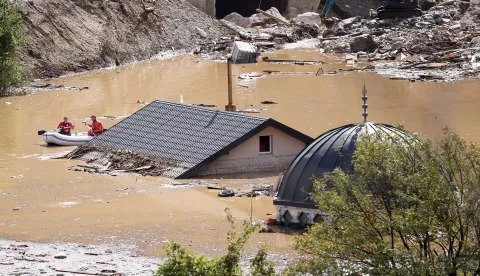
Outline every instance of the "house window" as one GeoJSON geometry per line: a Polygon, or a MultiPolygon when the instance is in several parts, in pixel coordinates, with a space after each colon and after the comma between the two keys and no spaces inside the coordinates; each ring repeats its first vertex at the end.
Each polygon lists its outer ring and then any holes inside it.
{"type": "Polygon", "coordinates": [[[271,137],[273,136],[259,136],[259,149],[260,153],[270,153],[272,152],[271,137]]]}

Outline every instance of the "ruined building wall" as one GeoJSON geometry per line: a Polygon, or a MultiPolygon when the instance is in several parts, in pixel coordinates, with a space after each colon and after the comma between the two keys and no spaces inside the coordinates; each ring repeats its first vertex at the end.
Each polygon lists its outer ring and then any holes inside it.
{"type": "Polygon", "coordinates": [[[284,15],[289,19],[294,18],[300,14],[308,12],[317,12],[319,6],[321,2],[321,0],[288,0],[288,3],[287,8],[284,15]]]}
{"type": "Polygon", "coordinates": [[[188,0],[190,3],[208,15],[215,17],[216,13],[215,8],[215,0],[188,0]]]}
{"type": "MultiPolygon", "coordinates": [[[[299,0],[186,0],[189,2],[200,10],[209,15],[220,19],[231,13],[235,12],[241,14],[242,16],[249,17],[255,13],[255,9],[260,7],[261,9],[266,10],[272,7],[276,7],[283,15],[289,6],[289,2],[292,2],[292,5],[300,10],[306,10],[305,6],[315,6],[315,4],[306,4],[302,2],[319,2],[320,0],[299,0]]],[[[318,7],[317,3],[316,7],[318,7]]]]}
{"type": "Polygon", "coordinates": [[[253,137],[243,143],[225,155],[210,164],[195,174],[195,176],[222,175],[245,173],[278,173],[286,170],[296,156],[300,152],[305,148],[306,144],[299,140],[273,127],[268,127],[253,137]],[[272,136],[271,147],[272,153],[259,153],[259,136],[268,136],[272,136]]]}

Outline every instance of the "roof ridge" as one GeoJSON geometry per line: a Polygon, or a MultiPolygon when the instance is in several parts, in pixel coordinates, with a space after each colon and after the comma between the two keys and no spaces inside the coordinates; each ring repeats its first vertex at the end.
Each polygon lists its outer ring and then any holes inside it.
{"type": "Polygon", "coordinates": [[[182,106],[194,109],[197,109],[214,113],[214,112],[218,112],[232,116],[249,118],[252,119],[267,120],[272,118],[270,118],[255,116],[246,114],[242,114],[228,111],[218,110],[214,110],[204,107],[198,106],[191,104],[180,103],[172,102],[164,100],[155,100],[151,103],[159,102],[160,103],[178,106],[182,106]]]}

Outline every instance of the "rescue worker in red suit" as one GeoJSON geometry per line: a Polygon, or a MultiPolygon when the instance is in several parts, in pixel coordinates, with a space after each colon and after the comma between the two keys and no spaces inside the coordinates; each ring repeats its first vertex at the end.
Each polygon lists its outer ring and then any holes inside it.
{"type": "Polygon", "coordinates": [[[92,124],[88,124],[89,129],[88,134],[90,136],[97,136],[103,133],[103,126],[100,122],[96,120],[96,116],[94,115],[91,116],[92,124]]]}
{"type": "Polygon", "coordinates": [[[68,122],[68,118],[66,116],[63,118],[63,122],[60,122],[57,128],[59,130],[59,134],[66,135],[70,136],[71,134],[71,128],[72,130],[75,126],[72,123],[68,122]]]}

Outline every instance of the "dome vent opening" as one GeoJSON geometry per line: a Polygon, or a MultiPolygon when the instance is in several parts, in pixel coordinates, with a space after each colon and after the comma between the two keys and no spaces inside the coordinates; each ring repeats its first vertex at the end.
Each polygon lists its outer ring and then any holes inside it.
{"type": "Polygon", "coordinates": [[[309,218],[307,214],[303,212],[301,212],[298,216],[298,220],[300,224],[305,225],[307,225],[309,222],[309,218]]]}
{"type": "Polygon", "coordinates": [[[319,214],[315,215],[315,216],[313,220],[314,223],[321,223],[325,221],[324,216],[320,214],[319,214]]]}
{"type": "Polygon", "coordinates": [[[287,223],[291,223],[293,219],[293,217],[288,210],[286,211],[285,211],[282,217],[285,222],[287,223]]]}

